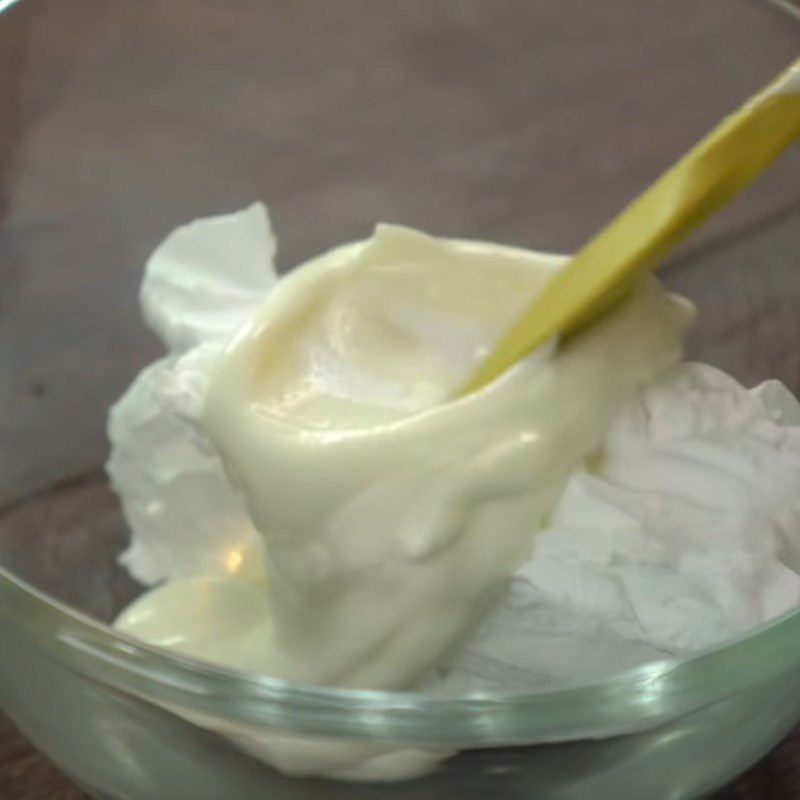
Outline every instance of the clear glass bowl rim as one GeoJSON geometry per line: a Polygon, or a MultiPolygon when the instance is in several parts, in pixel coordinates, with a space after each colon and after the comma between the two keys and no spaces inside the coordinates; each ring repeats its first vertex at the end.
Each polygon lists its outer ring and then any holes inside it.
{"type": "Polygon", "coordinates": [[[40,655],[108,689],[138,696],[152,703],[213,719],[215,724],[290,733],[457,747],[497,746],[620,735],[648,728],[778,678],[800,666],[800,611],[793,611],[733,641],[686,657],[650,663],[598,683],[555,691],[474,693],[444,698],[416,693],[315,687],[217,667],[139,642],[56,601],[0,567],[0,640],[36,649],[40,655]]]}

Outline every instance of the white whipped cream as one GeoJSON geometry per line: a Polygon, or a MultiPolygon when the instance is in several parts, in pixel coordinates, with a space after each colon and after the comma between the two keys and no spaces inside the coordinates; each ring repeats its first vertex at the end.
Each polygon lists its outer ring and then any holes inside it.
{"type": "Polygon", "coordinates": [[[750,391],[719,370],[699,363],[677,366],[627,404],[612,425],[591,468],[575,471],[546,527],[536,538],[529,558],[518,570],[500,604],[437,676],[444,683],[431,688],[559,688],[600,679],[649,660],[694,652],[732,638],[800,604],[800,404],[782,384],[772,380],[750,391]]]}
{"type": "MultiPolygon", "coordinates": [[[[413,393],[396,390],[420,373],[413,358],[409,373],[375,376],[376,361],[346,347],[333,359],[324,351],[325,381],[315,383],[296,369],[302,358],[282,362],[282,381],[243,385],[239,366],[253,366],[274,322],[274,308],[290,309],[304,275],[348,270],[370,244],[340,249],[282,282],[263,311],[264,295],[276,281],[271,263],[275,247],[263,207],[194,224],[175,232],[150,259],[141,295],[145,314],[171,354],[142,373],[111,413],[109,471],[134,534],[123,563],[143,582],[169,581],[127,609],[117,624],[141,637],[222,663],[317,681],[395,688],[420,682],[436,693],[475,688],[550,688],[591,681],[654,657],[695,650],[744,631],[800,602],[799,556],[800,408],[787,390],[773,381],[749,392],[719,371],[700,365],[675,366],[638,393],[633,373],[652,355],[645,377],[652,381],[675,358],[684,314],[650,285],[626,306],[628,313],[675,310],[659,341],[640,342],[620,328],[603,346],[618,355],[620,344],[634,354],[623,387],[591,373],[594,395],[579,397],[570,426],[557,433],[566,451],[549,450],[558,464],[545,495],[563,493],[555,508],[517,480],[525,466],[532,475],[541,456],[519,431],[549,435],[549,419],[530,417],[532,399],[551,398],[552,362],[532,359],[474,398],[432,409],[467,373],[504,319],[478,314],[480,325],[442,327],[441,318],[412,315],[414,333],[434,354],[413,393]],[[313,632],[316,613],[339,634],[350,615],[362,613],[358,594],[336,580],[336,547],[359,554],[372,537],[387,535],[396,549],[365,548],[372,559],[345,565],[367,588],[371,622],[392,634],[377,647],[363,623],[355,636],[331,637],[332,655],[296,672],[314,637],[301,637],[279,649],[263,585],[263,545],[247,510],[225,475],[216,448],[223,449],[268,540],[296,514],[308,528],[342,511],[329,501],[360,485],[384,485],[375,498],[319,532],[319,547],[282,549],[275,565],[305,597],[278,610],[285,630],[313,632]],[[492,473],[514,485],[509,502],[495,480],[495,509],[461,552],[479,566],[454,594],[441,590],[456,575],[440,562],[428,577],[429,596],[413,596],[409,566],[464,538],[463,518],[443,536],[433,514],[492,473]],[[247,319],[255,320],[225,356],[207,421],[217,442],[213,448],[198,421],[221,344],[247,319]],[[320,409],[320,385],[331,387],[331,363],[346,380],[326,429],[301,424],[320,409]],[[369,436],[384,437],[393,459],[365,456],[357,450],[363,434],[364,372],[369,376],[369,436]],[[405,484],[387,465],[418,455],[420,441],[437,465],[405,484]],[[299,467],[290,475],[271,470],[260,454],[281,452],[287,431],[299,467]],[[458,602],[451,619],[414,625],[414,601],[432,608],[448,599],[458,602]],[[512,582],[487,616],[460,646],[447,655],[512,570],[512,582]],[[316,388],[311,405],[287,404],[280,388],[290,384],[316,388]],[[389,558],[390,606],[369,573],[389,558]],[[431,538],[405,538],[407,509],[431,538]],[[311,564],[320,570],[312,583],[300,580],[311,564]],[[507,448],[480,460],[498,438],[507,448]],[[596,415],[587,400],[610,397],[596,415]],[[498,408],[503,408],[503,429],[491,425],[498,408]],[[236,418],[246,425],[232,431],[224,421],[236,418]],[[328,499],[313,497],[312,485],[323,487],[328,499]],[[536,521],[547,514],[546,526],[534,537],[536,521]],[[269,405],[269,415],[252,413],[258,403],[269,405]],[[366,525],[377,517],[382,524],[377,534],[366,525]],[[354,648],[357,663],[347,662],[347,648],[354,648]],[[403,641],[403,630],[410,626],[413,643],[403,641]],[[448,470],[459,478],[441,481],[448,470]]],[[[279,751],[261,741],[258,752],[287,771],[376,777],[393,772],[388,754],[356,750],[327,761],[279,751]]],[[[495,246],[451,243],[387,227],[381,247],[465,248],[477,258],[499,252],[534,275],[529,292],[558,259],[495,246]]],[[[354,323],[363,332],[385,324],[385,297],[355,292],[380,311],[354,323]]],[[[404,776],[430,766],[432,755],[406,753],[404,776]]],[[[327,314],[304,313],[304,322],[319,342],[327,314]]],[[[401,302],[399,322],[407,337],[409,318],[401,302]]],[[[635,330],[660,330],[637,321],[635,330]]]]}

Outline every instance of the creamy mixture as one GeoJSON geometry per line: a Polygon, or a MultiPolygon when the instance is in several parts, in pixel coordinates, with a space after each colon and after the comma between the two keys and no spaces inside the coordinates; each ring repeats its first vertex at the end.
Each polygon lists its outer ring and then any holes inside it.
{"type": "Polygon", "coordinates": [[[385,689],[548,688],[585,682],[662,655],[695,650],[744,631],[799,604],[800,408],[788,392],[774,381],[750,393],[714,368],[678,363],[691,308],[647,278],[611,313],[578,337],[535,353],[477,394],[453,401],[452,394],[509,322],[555,273],[563,259],[492,244],[437,239],[409,229],[380,225],[371,239],[335,249],[277,281],[269,266],[275,248],[262,206],[238,214],[195,223],[174,233],[150,260],[141,296],[146,319],[170,348],[170,356],[144,371],[111,414],[109,470],[135,535],[124,562],[145,583],[167,580],[122,613],[117,625],[136,636],[210,660],[298,681],[385,689]]]}

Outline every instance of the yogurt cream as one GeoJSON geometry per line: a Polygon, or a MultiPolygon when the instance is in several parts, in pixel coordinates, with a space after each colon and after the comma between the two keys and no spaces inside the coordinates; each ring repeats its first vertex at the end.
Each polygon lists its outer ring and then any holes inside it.
{"type": "Polygon", "coordinates": [[[648,279],[606,318],[558,349],[544,348],[471,397],[450,397],[505,326],[558,269],[563,259],[492,244],[437,239],[405,228],[379,226],[371,239],[335,249],[277,281],[271,263],[275,246],[262,205],[237,214],[198,222],[174,232],[150,259],[142,289],[143,316],[164,341],[170,354],[144,371],[111,412],[109,472],[134,534],[123,563],[144,583],[166,581],[123,612],[116,625],[142,638],[216,662],[299,681],[387,689],[422,688],[437,693],[476,688],[554,688],[589,681],[666,654],[690,652],[744,631],[800,603],[800,407],[785,388],[773,381],[750,392],[713,367],[680,364],[682,340],[692,309],[648,279]]]}
{"type": "Polygon", "coordinates": [[[215,362],[201,423],[237,484],[265,544],[269,628],[260,668],[275,676],[310,682],[382,689],[405,688],[417,683],[472,626],[530,550],[534,535],[562,491],[568,476],[596,446],[624,400],[678,357],[689,309],[647,280],[623,307],[562,349],[557,358],[535,356],[487,390],[457,401],[448,399],[513,314],[554,272],[539,257],[494,245],[442,241],[402,228],[380,226],[368,242],[340,248],[302,267],[282,282],[215,362]]]}

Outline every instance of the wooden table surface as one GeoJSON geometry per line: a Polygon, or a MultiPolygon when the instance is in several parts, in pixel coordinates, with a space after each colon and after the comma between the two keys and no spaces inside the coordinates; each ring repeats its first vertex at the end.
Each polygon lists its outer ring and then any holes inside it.
{"type": "MultiPolygon", "coordinates": [[[[105,410],[157,348],[137,318],[136,289],[146,253],[172,227],[195,216],[231,210],[263,197],[271,206],[283,268],[339,242],[365,235],[376,219],[415,225],[435,233],[496,240],[543,249],[570,251],[718,119],[800,53],[799,23],[761,0],[607,0],[600,4],[577,0],[405,0],[343,0],[327,5],[318,0],[182,0],[115,3],[110,0],[23,1],[0,20],[0,558],[49,591],[106,617],[132,587],[109,567],[95,583],[75,580],[103,555],[109,564],[125,533],[102,485],[105,410]],[[59,541],[35,538],[47,502],[48,531],[59,541]],[[92,510],[96,532],[79,521],[92,510]]],[[[764,179],[669,260],[662,274],[669,285],[693,298],[702,312],[688,351],[750,383],[775,376],[800,393],[800,149],[794,148],[764,179]]],[[[61,800],[84,798],[0,717],[0,799],[61,800]]],[[[776,800],[800,797],[800,738],[797,733],[717,800],[776,800]]]]}

